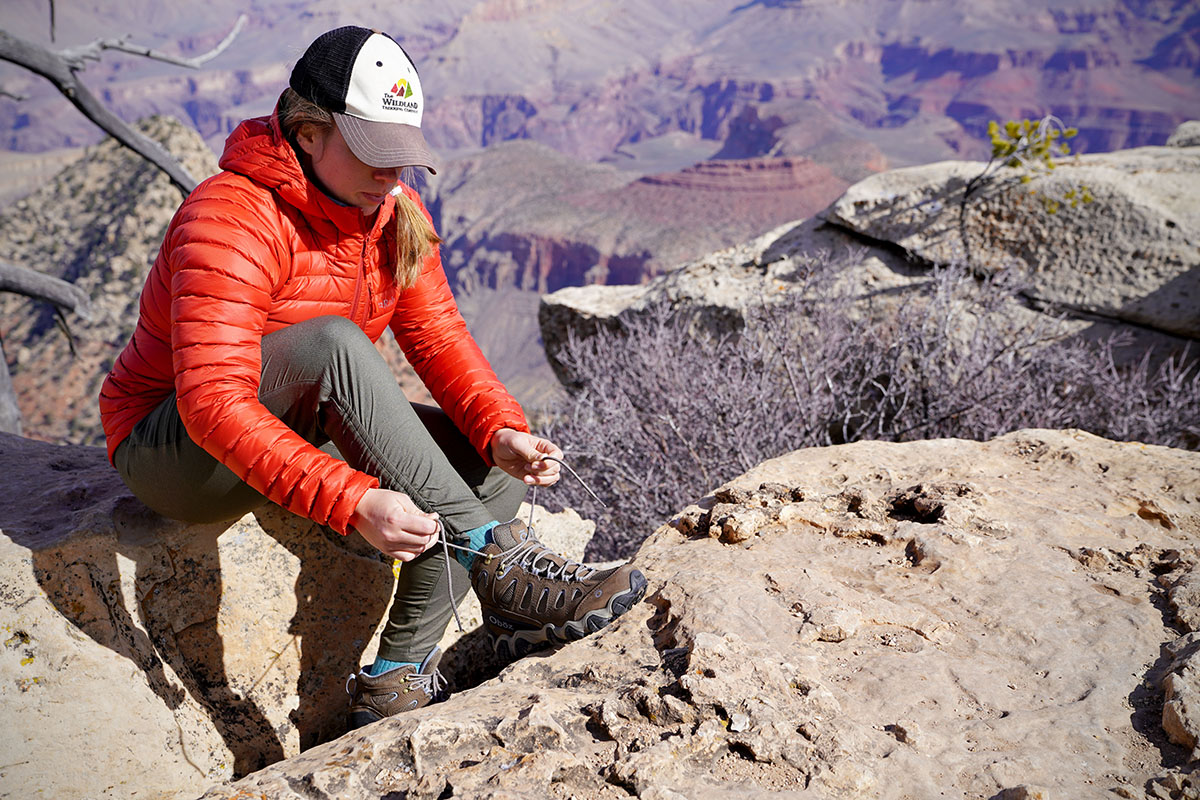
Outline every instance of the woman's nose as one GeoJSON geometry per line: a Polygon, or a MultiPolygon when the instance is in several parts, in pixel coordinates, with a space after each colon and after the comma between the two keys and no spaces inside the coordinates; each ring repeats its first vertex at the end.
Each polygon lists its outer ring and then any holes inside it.
{"type": "Polygon", "coordinates": [[[396,183],[399,179],[402,167],[389,167],[387,168],[376,168],[374,172],[374,176],[376,180],[390,185],[396,183]]]}

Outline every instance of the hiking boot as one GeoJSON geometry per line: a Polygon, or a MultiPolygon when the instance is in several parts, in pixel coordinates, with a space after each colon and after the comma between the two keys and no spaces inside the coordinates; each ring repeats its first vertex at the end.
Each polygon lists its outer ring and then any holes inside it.
{"type": "Polygon", "coordinates": [[[495,543],[486,545],[475,558],[469,575],[480,601],[484,626],[498,655],[506,659],[521,657],[533,651],[579,639],[602,628],[636,604],[646,592],[647,582],[640,570],[628,565],[601,571],[566,559],[539,542],[531,530],[520,519],[494,527],[492,534],[495,543]]]}
{"type": "Polygon", "coordinates": [[[442,654],[439,648],[435,647],[418,667],[407,665],[395,668],[374,677],[363,671],[351,674],[347,680],[346,690],[352,697],[349,712],[348,730],[353,730],[386,717],[420,708],[430,703],[446,683],[436,666],[442,654]]]}

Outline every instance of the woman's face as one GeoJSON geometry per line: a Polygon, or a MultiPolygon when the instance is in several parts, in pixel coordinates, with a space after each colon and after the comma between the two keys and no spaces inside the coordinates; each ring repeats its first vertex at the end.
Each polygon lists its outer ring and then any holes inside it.
{"type": "Polygon", "coordinates": [[[335,124],[323,130],[311,125],[305,125],[296,133],[299,146],[309,155],[312,172],[327,193],[344,203],[360,208],[367,214],[374,213],[397,182],[402,167],[377,168],[369,166],[358,159],[349,148],[335,124]]]}

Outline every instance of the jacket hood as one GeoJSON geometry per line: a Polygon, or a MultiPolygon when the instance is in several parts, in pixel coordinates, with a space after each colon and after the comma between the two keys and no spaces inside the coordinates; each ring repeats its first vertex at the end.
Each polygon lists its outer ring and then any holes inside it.
{"type": "MultiPolygon", "coordinates": [[[[363,212],[357,207],[343,205],[326,194],[307,177],[291,145],[282,134],[277,115],[243,120],[227,139],[218,165],[224,170],[241,175],[271,191],[306,215],[327,218],[346,234],[362,230],[363,212]]],[[[372,223],[374,228],[386,223],[391,217],[395,201],[390,195],[384,202],[372,223]]]]}

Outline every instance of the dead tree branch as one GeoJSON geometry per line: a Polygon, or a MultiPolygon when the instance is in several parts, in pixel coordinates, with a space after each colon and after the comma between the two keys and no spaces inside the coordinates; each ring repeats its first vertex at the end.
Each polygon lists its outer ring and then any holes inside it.
{"type": "Polygon", "coordinates": [[[4,355],[2,342],[0,342],[0,432],[22,435],[21,417],[10,375],[4,355]]]}
{"type": "Polygon", "coordinates": [[[77,109],[122,144],[162,170],[184,194],[189,194],[198,181],[184,167],[159,144],[131,127],[103,105],[79,79],[77,73],[83,70],[89,60],[97,60],[104,49],[114,49],[190,68],[198,67],[227,48],[245,24],[246,16],[241,15],[228,35],[214,48],[205,54],[189,59],[172,56],[144,47],[127,43],[126,39],[101,40],[82,47],[56,52],[0,30],[0,58],[22,66],[50,80],[77,109]]]}
{"type": "MultiPolygon", "coordinates": [[[[84,290],[66,281],[0,260],[0,291],[9,291],[38,300],[49,302],[55,305],[58,324],[62,327],[74,353],[74,342],[63,312],[72,311],[85,320],[90,320],[92,309],[90,298],[84,290]]],[[[4,353],[3,342],[0,340],[0,431],[21,435],[21,418],[4,353]]]]}
{"type": "Polygon", "coordinates": [[[72,311],[85,320],[91,320],[91,299],[84,290],[73,284],[43,273],[0,260],[0,291],[14,292],[34,299],[49,302],[65,311],[72,311]]]}
{"type": "Polygon", "coordinates": [[[129,36],[97,40],[87,45],[60,51],[59,56],[66,61],[70,69],[77,71],[84,69],[87,61],[98,61],[102,52],[110,49],[188,68],[196,69],[215,57],[228,48],[244,26],[247,20],[246,15],[241,14],[229,34],[217,45],[206,53],[190,58],[186,58],[169,54],[141,45],[129,43],[129,36]]]}

